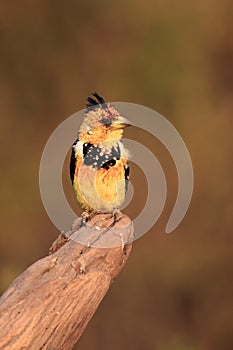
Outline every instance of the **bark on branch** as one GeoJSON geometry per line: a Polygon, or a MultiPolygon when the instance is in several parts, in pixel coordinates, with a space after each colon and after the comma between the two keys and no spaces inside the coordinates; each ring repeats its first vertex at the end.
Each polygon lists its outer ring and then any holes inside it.
{"type": "Polygon", "coordinates": [[[78,340],[108,290],[111,283],[122,269],[131,251],[131,245],[133,234],[133,228],[131,220],[119,212],[116,224],[110,215],[100,214],[93,217],[88,228],[88,245],[77,243],[86,239],[86,227],[80,227],[81,219],[77,220],[70,231],[65,235],[61,234],[51,247],[49,255],[36,262],[19,275],[13,282],[0,299],[0,349],[8,350],[19,350],[24,349],[37,350],[41,349],[54,350],[70,350],[78,340]],[[117,247],[109,248],[102,248],[97,246],[106,246],[106,238],[108,234],[119,238],[121,243],[117,247]]]}

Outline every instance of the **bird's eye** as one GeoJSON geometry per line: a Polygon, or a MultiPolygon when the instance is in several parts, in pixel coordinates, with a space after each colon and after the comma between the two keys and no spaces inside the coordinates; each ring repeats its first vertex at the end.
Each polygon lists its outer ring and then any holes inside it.
{"type": "Polygon", "coordinates": [[[87,133],[88,135],[92,135],[94,133],[90,130],[88,130],[87,133]]]}
{"type": "Polygon", "coordinates": [[[112,122],[111,121],[111,120],[107,118],[103,118],[100,120],[101,124],[108,126],[110,126],[112,122]]]}

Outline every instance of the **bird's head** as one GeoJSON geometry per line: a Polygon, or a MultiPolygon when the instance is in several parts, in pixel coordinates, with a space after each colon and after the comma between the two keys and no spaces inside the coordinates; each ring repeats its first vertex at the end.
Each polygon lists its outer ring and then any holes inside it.
{"type": "Polygon", "coordinates": [[[123,134],[124,128],[132,124],[125,118],[110,104],[105,102],[103,98],[96,93],[91,94],[96,98],[96,100],[90,97],[86,100],[88,101],[86,114],[85,115],[84,120],[80,128],[79,135],[79,140],[83,142],[88,142],[94,144],[98,144],[103,143],[107,141],[114,140],[119,140],[123,134]]]}

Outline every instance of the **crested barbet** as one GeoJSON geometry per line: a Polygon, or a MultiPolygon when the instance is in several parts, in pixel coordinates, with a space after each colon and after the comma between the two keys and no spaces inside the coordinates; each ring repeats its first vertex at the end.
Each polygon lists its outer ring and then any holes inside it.
{"type": "Polygon", "coordinates": [[[132,124],[118,112],[112,104],[106,103],[104,99],[95,92],[92,97],[88,97],[87,101],[85,117],[80,127],[77,140],[73,143],[70,164],[70,175],[77,201],[84,210],[90,213],[100,212],[107,213],[113,213],[124,203],[127,186],[127,182],[129,178],[129,170],[128,159],[129,155],[121,140],[123,134],[124,128],[132,124]]]}

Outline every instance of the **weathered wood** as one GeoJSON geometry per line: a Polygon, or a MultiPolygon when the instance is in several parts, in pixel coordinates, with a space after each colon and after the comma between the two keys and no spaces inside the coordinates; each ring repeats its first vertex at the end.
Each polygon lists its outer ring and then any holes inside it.
{"type": "MultiPolygon", "coordinates": [[[[122,269],[131,251],[131,243],[124,245],[126,241],[131,242],[133,231],[132,223],[128,217],[119,212],[117,221],[115,225],[111,216],[106,214],[97,215],[92,218],[89,227],[105,227],[111,233],[117,232],[124,241],[121,246],[110,248],[97,248],[78,243],[80,233],[82,238],[85,227],[80,227],[80,220],[73,226],[71,231],[65,235],[61,234],[51,247],[49,255],[36,262],[24,271],[20,276],[16,278],[0,299],[0,349],[9,350],[19,350],[24,349],[37,350],[41,349],[56,350],[67,350],[72,349],[95,312],[104,296],[108,290],[111,283],[122,269]]],[[[89,244],[100,242],[105,233],[97,234],[99,229],[94,229],[89,244]]]]}

